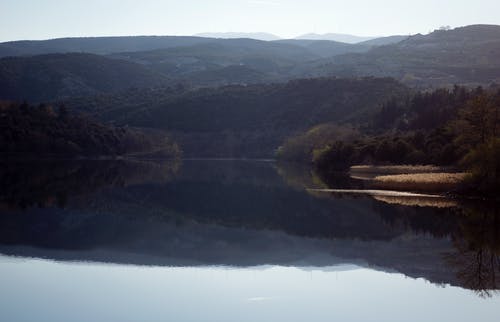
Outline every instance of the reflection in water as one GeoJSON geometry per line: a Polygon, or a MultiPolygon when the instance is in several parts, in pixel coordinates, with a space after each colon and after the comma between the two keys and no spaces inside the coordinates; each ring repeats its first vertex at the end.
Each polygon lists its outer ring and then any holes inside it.
{"type": "Polygon", "coordinates": [[[234,161],[185,161],[182,165],[165,162],[123,161],[93,161],[61,162],[4,164],[1,171],[0,252],[8,255],[146,265],[190,266],[207,265],[251,266],[268,265],[328,267],[341,264],[353,264],[392,272],[397,271],[411,277],[423,277],[434,283],[458,285],[475,291],[484,296],[492,295],[499,287],[497,280],[500,266],[500,226],[498,205],[478,205],[441,199],[442,204],[434,204],[426,200],[389,200],[364,196],[343,196],[313,193],[303,188],[363,188],[363,182],[340,176],[331,183],[325,183],[309,172],[268,162],[234,161]]]}
{"type": "Polygon", "coordinates": [[[473,290],[482,296],[490,296],[493,289],[498,291],[500,284],[499,280],[500,276],[500,215],[498,207],[486,207],[472,207],[462,209],[463,215],[463,219],[459,224],[459,233],[452,235],[453,242],[456,249],[453,253],[447,254],[446,260],[455,272],[458,279],[463,287],[473,290]]]}
{"type": "Polygon", "coordinates": [[[374,199],[390,204],[408,206],[426,207],[445,208],[449,208],[458,207],[458,201],[445,198],[441,198],[421,196],[414,197],[408,196],[400,197],[402,196],[374,196],[374,199]]]}
{"type": "MultiPolygon", "coordinates": [[[[453,273],[459,285],[476,292],[481,296],[489,297],[500,289],[500,284],[498,280],[500,273],[500,207],[497,203],[481,202],[468,202],[444,198],[439,198],[423,196],[372,196],[373,199],[383,203],[374,203],[373,207],[383,219],[393,227],[399,226],[414,233],[421,234],[429,234],[436,238],[451,238],[454,248],[451,252],[444,253],[442,257],[445,264],[453,273]],[[395,206],[389,208],[387,204],[395,206]],[[444,212],[443,208],[450,208],[444,212]]],[[[286,182],[293,182],[294,186],[301,186],[306,188],[317,188],[367,189],[364,178],[358,178],[341,174],[327,178],[329,182],[323,182],[320,177],[310,170],[286,165],[281,165],[279,173],[284,176],[286,182]]],[[[319,197],[324,197],[329,195],[316,192],[312,189],[307,189],[308,192],[319,197]]],[[[335,193],[330,193],[329,198],[343,198],[343,194],[335,193]]]]}
{"type": "Polygon", "coordinates": [[[36,259],[16,259],[0,256],[0,283],[2,287],[0,294],[0,315],[2,321],[56,321],[67,322],[110,321],[185,322],[202,321],[233,322],[274,322],[278,321],[297,322],[309,321],[320,322],[340,321],[345,322],[403,322],[441,321],[466,322],[470,321],[497,322],[500,297],[484,300],[467,291],[452,287],[436,287],[423,280],[408,279],[398,274],[380,272],[369,269],[333,270],[329,268],[315,269],[304,269],[289,267],[228,268],[224,267],[143,267],[124,265],[104,265],[93,263],[54,262],[36,259]]]}
{"type": "Polygon", "coordinates": [[[136,161],[112,161],[108,160],[96,161],[53,161],[48,160],[39,162],[27,161],[18,161],[14,163],[0,162],[0,208],[23,209],[35,206],[46,207],[56,205],[64,207],[69,197],[79,195],[98,192],[101,188],[125,186],[155,181],[160,182],[166,181],[179,170],[180,161],[171,161],[159,163],[136,161]]]}

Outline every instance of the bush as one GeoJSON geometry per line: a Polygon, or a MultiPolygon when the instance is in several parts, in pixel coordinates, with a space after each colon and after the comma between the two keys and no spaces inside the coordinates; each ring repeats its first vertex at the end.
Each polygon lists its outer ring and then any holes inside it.
{"type": "Polygon", "coordinates": [[[349,169],[350,167],[355,161],[357,159],[354,147],[350,144],[346,144],[340,141],[338,141],[330,147],[328,147],[325,149],[316,153],[313,161],[316,167],[323,172],[329,173],[337,171],[343,171],[349,169]]]}
{"type": "Polygon", "coordinates": [[[471,180],[481,192],[485,192],[497,195],[500,190],[500,138],[495,138],[486,143],[481,145],[467,154],[462,163],[467,167],[468,167],[471,173],[471,180]]]}

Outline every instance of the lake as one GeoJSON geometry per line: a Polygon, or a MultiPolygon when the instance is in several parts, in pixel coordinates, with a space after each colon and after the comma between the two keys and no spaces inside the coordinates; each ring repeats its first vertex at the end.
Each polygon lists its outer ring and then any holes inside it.
{"type": "Polygon", "coordinates": [[[322,191],[326,189],[363,189],[363,182],[345,175],[323,180],[310,170],[263,160],[220,160],[148,161],[29,161],[3,162],[0,172],[0,321],[490,321],[497,321],[500,313],[500,208],[496,204],[425,197],[377,196],[322,191]]]}

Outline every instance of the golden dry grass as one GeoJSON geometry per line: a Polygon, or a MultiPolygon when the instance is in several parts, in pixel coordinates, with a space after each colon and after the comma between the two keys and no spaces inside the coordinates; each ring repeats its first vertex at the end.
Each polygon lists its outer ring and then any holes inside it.
{"type": "Polygon", "coordinates": [[[379,175],[390,174],[405,174],[422,173],[443,172],[444,168],[436,166],[430,165],[403,165],[385,166],[363,165],[359,165],[357,166],[352,166],[350,169],[351,173],[364,174],[375,174],[379,175]]]}
{"type": "Polygon", "coordinates": [[[418,173],[414,174],[404,174],[380,176],[375,177],[370,183],[377,189],[383,189],[405,191],[444,192],[454,190],[464,181],[466,174],[464,173],[418,173]]]}
{"type": "Polygon", "coordinates": [[[456,201],[450,199],[435,197],[409,197],[387,196],[373,196],[373,198],[379,201],[386,203],[395,205],[412,206],[424,207],[445,208],[451,208],[459,206],[456,201]]]}

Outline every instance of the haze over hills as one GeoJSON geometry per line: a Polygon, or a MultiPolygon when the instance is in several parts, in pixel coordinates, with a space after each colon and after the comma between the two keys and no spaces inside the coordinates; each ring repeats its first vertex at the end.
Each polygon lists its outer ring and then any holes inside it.
{"type": "Polygon", "coordinates": [[[324,40],[295,39],[271,41],[264,41],[252,39],[221,39],[198,37],[152,36],[128,37],[65,38],[42,41],[23,41],[0,43],[0,56],[33,56],[29,57],[0,58],[0,99],[31,100],[37,101],[98,94],[124,90],[131,87],[148,88],[179,83],[195,87],[202,86],[214,87],[235,84],[273,83],[308,77],[393,77],[408,85],[422,87],[450,86],[454,84],[473,85],[486,85],[500,81],[500,26],[490,25],[475,25],[450,30],[439,30],[427,35],[385,37],[354,44],[324,40]],[[70,52],[84,52],[80,54],[64,54],[70,52]],[[41,55],[47,53],[55,54],[51,56],[41,55]]]}
{"type": "Polygon", "coordinates": [[[409,38],[411,35],[406,36],[402,35],[393,35],[395,36],[381,37],[368,40],[358,43],[358,45],[379,46],[387,45],[397,43],[409,38]]]}
{"type": "Polygon", "coordinates": [[[309,66],[303,66],[298,73],[302,75],[307,71],[311,75],[334,75],[340,77],[379,76],[380,77],[393,77],[413,86],[447,86],[455,84],[476,85],[486,85],[500,81],[500,26],[494,25],[473,25],[449,30],[437,30],[427,35],[419,34],[408,38],[398,43],[374,47],[365,53],[350,53],[315,62],[315,67],[309,66]]]}
{"type": "MultiPolygon", "coordinates": [[[[284,43],[290,45],[307,46],[313,43],[323,44],[327,44],[332,47],[344,47],[348,48],[353,45],[340,42],[321,40],[300,40],[296,39],[288,40],[266,41],[248,38],[218,38],[179,36],[131,36],[129,37],[100,37],[78,38],[64,38],[35,41],[16,41],[0,43],[0,57],[13,56],[23,56],[53,53],[83,52],[104,55],[125,52],[131,52],[148,51],[181,47],[186,47],[205,44],[218,44],[224,46],[240,47],[245,50],[245,46],[256,46],[259,48],[274,48],[284,43]]],[[[331,54],[325,53],[321,56],[333,56],[335,52],[331,54]]],[[[290,50],[290,46],[283,48],[290,50]]]]}
{"type": "Polygon", "coordinates": [[[328,40],[347,43],[353,44],[362,42],[370,40],[377,38],[378,37],[366,37],[347,34],[331,33],[322,34],[312,33],[306,33],[308,34],[301,35],[295,38],[296,39],[319,40],[328,40]]]}
{"type": "Polygon", "coordinates": [[[197,37],[130,37],[70,38],[41,41],[25,41],[0,44],[0,56],[15,53],[19,56],[58,52],[57,56],[34,56],[30,58],[0,58],[0,99],[21,99],[50,100],[63,97],[89,95],[125,89],[129,87],[154,87],[167,82],[188,84],[194,86],[217,86],[235,84],[282,82],[297,78],[325,76],[346,77],[362,77],[366,76],[393,77],[409,85],[422,87],[435,86],[450,86],[454,84],[487,85],[500,79],[500,26],[488,25],[477,25],[449,30],[439,30],[427,35],[399,36],[376,39],[357,44],[320,40],[293,40],[264,41],[249,39],[220,39],[197,37]],[[97,54],[102,56],[93,56],[89,54],[71,55],[60,54],[75,51],[97,54]],[[94,78],[91,73],[102,75],[94,78]]]}
{"type": "MultiPolygon", "coordinates": [[[[30,40],[12,41],[0,43],[0,57],[13,56],[35,55],[53,53],[83,52],[97,54],[109,54],[121,52],[128,52],[145,51],[195,45],[206,43],[225,43],[232,40],[252,40],[286,42],[299,44],[305,39],[309,45],[313,39],[323,43],[330,41],[338,45],[348,46],[350,42],[346,41],[331,39],[326,39],[319,37],[316,39],[300,38],[283,40],[276,36],[264,33],[220,33],[209,34],[207,33],[196,36],[133,36],[111,37],[87,37],[61,38],[45,40],[30,40]]],[[[398,35],[393,37],[385,37],[374,39],[372,43],[365,43],[362,45],[377,45],[390,43],[401,40],[398,35]]],[[[361,38],[357,41],[353,42],[362,42],[361,38]]]]}
{"type": "Polygon", "coordinates": [[[274,41],[277,43],[290,44],[303,47],[307,49],[312,53],[318,56],[326,58],[327,57],[331,57],[342,54],[349,53],[365,52],[372,48],[372,45],[362,43],[358,44],[351,44],[340,42],[328,40],[321,40],[299,39],[285,39],[283,40],[274,41]]]}
{"type": "Polygon", "coordinates": [[[272,41],[282,39],[275,35],[270,33],[260,32],[208,32],[206,33],[201,33],[194,35],[198,37],[215,38],[234,39],[243,38],[247,38],[266,41],[272,41]]]}
{"type": "Polygon", "coordinates": [[[221,39],[229,39],[246,38],[266,41],[293,40],[310,40],[329,41],[348,44],[359,44],[361,43],[369,45],[380,45],[392,43],[400,41],[409,36],[399,36],[399,35],[383,37],[361,36],[337,33],[328,33],[324,34],[310,33],[305,34],[289,39],[280,37],[270,33],[260,32],[215,32],[211,33],[207,32],[208,33],[201,33],[193,35],[196,37],[201,37],[221,39]]]}
{"type": "Polygon", "coordinates": [[[170,48],[139,52],[131,52],[117,53],[110,56],[116,58],[125,59],[151,66],[154,68],[158,67],[168,68],[167,64],[173,69],[178,68],[182,69],[205,70],[211,67],[226,67],[230,65],[244,65],[265,72],[274,72],[276,68],[305,61],[316,60],[319,56],[304,47],[286,43],[268,42],[250,39],[210,39],[210,42],[199,43],[189,46],[179,46],[174,48],[170,48]]]}
{"type": "MultiPolygon", "coordinates": [[[[94,95],[134,87],[155,87],[167,83],[184,83],[196,86],[219,86],[223,85],[279,82],[289,80],[289,71],[300,64],[317,60],[323,57],[351,52],[360,52],[368,50],[368,46],[352,45],[326,41],[314,41],[298,40],[271,42],[248,39],[223,39],[172,37],[159,38],[129,37],[125,39],[120,38],[70,39],[42,42],[8,44],[11,49],[18,45],[15,50],[27,54],[31,53],[76,48],[82,39],[82,48],[89,52],[108,52],[118,49],[126,49],[127,51],[100,55],[92,54],[58,53],[25,57],[10,57],[0,58],[0,98],[21,100],[26,99],[36,102],[74,96],[94,95]],[[142,51],[138,48],[150,48],[156,46],[168,46],[165,48],[142,51]]],[[[0,51],[5,48],[5,44],[0,44],[0,51]]]]}
{"type": "Polygon", "coordinates": [[[192,46],[198,44],[213,42],[222,42],[231,40],[204,38],[206,37],[182,36],[125,36],[121,37],[89,37],[63,38],[35,41],[16,41],[0,43],[0,57],[12,56],[35,55],[53,53],[84,52],[102,55],[121,52],[126,52],[145,51],[186,46],[192,46]]]}

